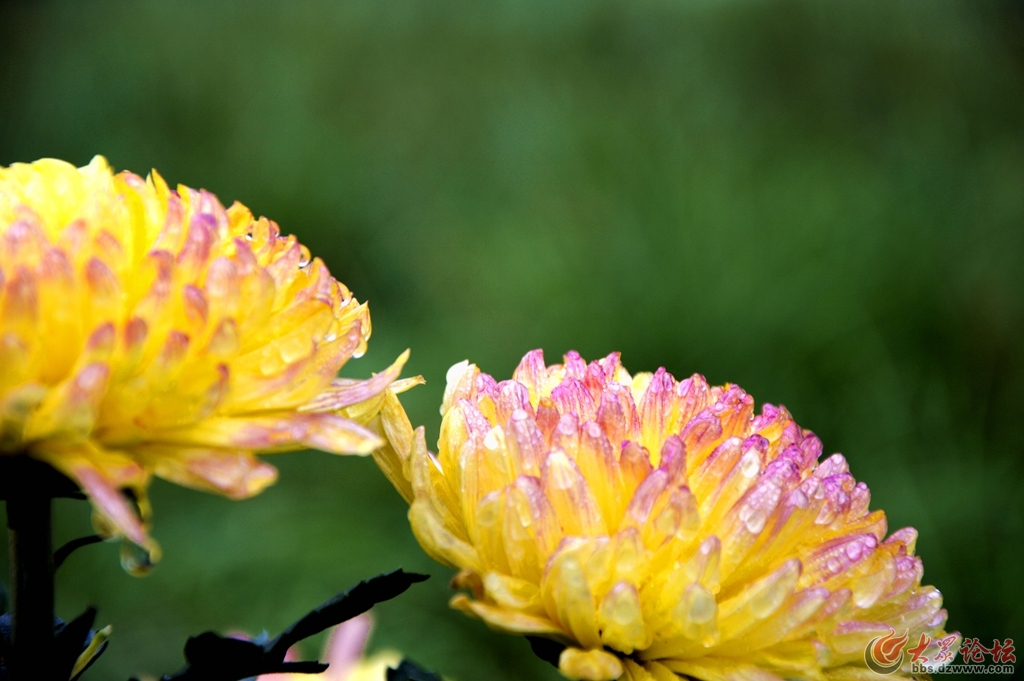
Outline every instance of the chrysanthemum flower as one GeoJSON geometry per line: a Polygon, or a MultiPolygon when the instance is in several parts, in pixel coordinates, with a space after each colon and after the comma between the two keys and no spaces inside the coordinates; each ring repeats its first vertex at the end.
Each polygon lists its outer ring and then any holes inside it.
{"type": "Polygon", "coordinates": [[[147,180],[127,172],[114,175],[102,157],[80,169],[52,158],[0,170],[0,455],[26,454],[48,463],[78,483],[92,500],[103,525],[142,546],[155,549],[146,532],[145,490],[151,476],[240,499],[257,493],[275,480],[276,470],[253,455],[312,447],[337,453],[369,454],[382,441],[364,425],[374,417],[404,361],[404,354],[391,368],[364,382],[334,378],[348,358],[362,354],[371,331],[369,311],[291,236],[281,236],[277,225],[237,203],[225,210],[214,195],[182,186],[172,191],[155,171],[147,180]],[[120,492],[132,489],[134,501],[120,492]]]}
{"type": "Polygon", "coordinates": [[[894,629],[939,638],[946,618],[938,591],[920,584],[923,563],[914,554],[916,532],[909,527],[888,535],[884,512],[869,510],[869,490],[850,475],[846,461],[839,453],[820,461],[821,441],[795,423],[785,408],[766,405],[755,417],[753,399],[736,386],[711,387],[699,374],[678,382],[663,369],[630,377],[615,354],[588,364],[571,352],[561,365],[546,366],[541,351],[533,351],[524,358],[511,379],[500,383],[465,361],[449,370],[438,455],[432,455],[398,412],[383,412],[391,444],[382,468],[411,505],[409,517],[419,544],[436,560],[460,570],[452,586],[470,591],[453,597],[452,605],[502,631],[550,638],[567,646],[558,659],[563,675],[576,679],[670,680],[682,675],[704,680],[851,679],[878,678],[864,666],[864,647],[873,639],[894,629]]]}

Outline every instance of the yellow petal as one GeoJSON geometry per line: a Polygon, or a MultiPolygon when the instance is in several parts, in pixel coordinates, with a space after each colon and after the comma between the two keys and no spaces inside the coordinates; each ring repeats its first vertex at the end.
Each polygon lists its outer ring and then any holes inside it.
{"type": "Polygon", "coordinates": [[[271,465],[256,458],[250,451],[242,450],[175,448],[157,445],[136,448],[135,454],[150,466],[157,476],[180,485],[206,491],[216,492],[233,499],[245,499],[260,493],[277,480],[277,470],[271,465]]]}
{"type": "Polygon", "coordinates": [[[121,533],[140,546],[150,544],[144,524],[122,492],[122,488],[146,485],[147,476],[143,468],[126,456],[116,452],[102,450],[89,442],[77,444],[53,445],[33,453],[36,457],[48,463],[78,483],[89,496],[95,508],[121,533]]]}
{"type": "Polygon", "coordinates": [[[479,569],[480,562],[476,550],[469,544],[459,539],[446,528],[443,521],[427,500],[416,500],[409,509],[409,518],[414,533],[422,548],[434,559],[452,567],[479,569]]]}
{"type": "Polygon", "coordinates": [[[583,650],[568,646],[560,655],[559,662],[559,670],[566,678],[582,681],[612,681],[621,677],[624,671],[622,663],[616,656],[599,649],[591,650],[583,650]]]}
{"type": "Polygon", "coordinates": [[[492,628],[510,633],[549,636],[564,639],[566,633],[554,625],[550,620],[513,611],[508,610],[472,600],[463,594],[458,594],[450,599],[450,606],[484,620],[492,628]]]}

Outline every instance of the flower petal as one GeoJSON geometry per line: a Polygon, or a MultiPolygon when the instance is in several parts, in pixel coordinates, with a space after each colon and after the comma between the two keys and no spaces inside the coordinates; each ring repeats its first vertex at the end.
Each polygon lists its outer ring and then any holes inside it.
{"type": "Polygon", "coordinates": [[[269,464],[258,459],[251,451],[237,449],[189,448],[149,445],[136,448],[133,453],[159,477],[182,486],[218,493],[232,499],[245,499],[260,493],[277,480],[277,470],[269,464]]]}

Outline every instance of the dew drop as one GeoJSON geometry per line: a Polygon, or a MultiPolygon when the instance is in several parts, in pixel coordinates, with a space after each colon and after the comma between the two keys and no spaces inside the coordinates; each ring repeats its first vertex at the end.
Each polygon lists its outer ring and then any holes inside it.
{"type": "Polygon", "coordinates": [[[753,478],[759,473],[761,465],[760,459],[756,451],[752,450],[746,453],[742,458],[740,464],[741,473],[748,478],[753,478]]]}
{"type": "Polygon", "coordinates": [[[298,337],[285,340],[279,347],[280,357],[285,363],[290,364],[306,357],[310,354],[310,347],[308,341],[298,337]]]}
{"type": "Polygon", "coordinates": [[[493,451],[499,449],[501,442],[500,443],[501,428],[496,426],[488,432],[484,439],[484,444],[486,448],[493,451]]]}
{"type": "Polygon", "coordinates": [[[703,587],[695,586],[693,589],[689,611],[689,617],[692,622],[699,624],[703,624],[708,622],[715,616],[716,610],[716,602],[713,595],[703,587]]]}
{"type": "Polygon", "coordinates": [[[753,534],[758,534],[764,529],[767,519],[767,513],[762,508],[755,508],[744,521],[747,530],[753,534]]]}
{"type": "Polygon", "coordinates": [[[863,554],[863,550],[864,548],[860,541],[853,541],[848,544],[845,550],[847,557],[852,561],[856,561],[860,559],[863,554]]]}

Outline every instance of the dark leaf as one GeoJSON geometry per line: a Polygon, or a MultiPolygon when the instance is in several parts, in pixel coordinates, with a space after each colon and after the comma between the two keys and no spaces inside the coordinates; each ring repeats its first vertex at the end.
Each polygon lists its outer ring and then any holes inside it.
{"type": "Polygon", "coordinates": [[[413,573],[407,573],[399,569],[363,581],[317,608],[293,624],[271,643],[268,651],[274,659],[282,659],[289,648],[297,642],[365,612],[372,608],[376,603],[387,601],[406,591],[412,584],[425,581],[429,576],[413,573]]]}
{"type": "Polygon", "coordinates": [[[172,676],[164,676],[164,680],[185,681],[238,681],[272,673],[318,674],[326,670],[328,665],[317,662],[287,662],[271,659],[262,646],[251,641],[222,637],[212,632],[207,632],[188,640],[185,647],[185,654],[188,664],[183,670],[172,676]]]}
{"type": "Polygon", "coordinates": [[[248,669],[260,667],[265,657],[264,647],[250,641],[235,638],[223,637],[213,632],[206,632],[197,636],[189,638],[183,651],[187,662],[190,666],[207,669],[217,669],[224,665],[248,669]]]}
{"type": "Polygon", "coordinates": [[[404,659],[397,669],[388,669],[386,677],[387,681],[442,681],[441,677],[435,673],[424,669],[408,659],[404,659]]]}
{"type": "MultiPolygon", "coordinates": [[[[269,640],[265,633],[253,641],[223,637],[211,631],[189,639],[185,647],[186,668],[171,676],[164,676],[162,681],[240,681],[265,674],[277,673],[318,674],[327,669],[328,665],[317,662],[285,662],[284,657],[288,649],[297,642],[367,611],[375,604],[391,599],[407,590],[412,584],[426,580],[428,576],[405,572],[399,569],[364,581],[326,602],[293,624],[274,640],[269,640]]],[[[407,677],[432,681],[436,676],[407,677]]]]}
{"type": "MultiPolygon", "coordinates": [[[[65,678],[74,681],[106,650],[106,642],[101,643],[95,639],[96,633],[91,630],[97,611],[90,607],[73,621],[66,623],[58,618],[54,619],[54,642],[53,665],[56,678],[65,678]],[[97,645],[94,654],[75,677],[71,677],[75,666],[81,656],[95,641],[97,645]]],[[[6,664],[11,644],[11,613],[0,615],[0,681],[7,679],[6,664]]]]}
{"type": "Polygon", "coordinates": [[[329,664],[313,661],[302,661],[298,662],[284,662],[276,664],[269,664],[259,672],[260,675],[265,674],[285,673],[300,674],[319,674],[325,671],[329,668],[329,664]]]}
{"type": "Polygon", "coordinates": [[[66,624],[60,624],[55,627],[55,671],[59,674],[58,678],[70,678],[75,664],[79,657],[90,641],[92,636],[91,628],[96,617],[96,609],[91,607],[77,618],[66,624]]]}

